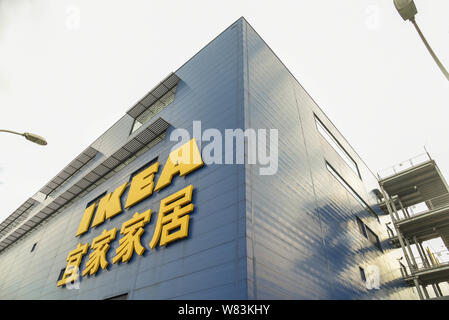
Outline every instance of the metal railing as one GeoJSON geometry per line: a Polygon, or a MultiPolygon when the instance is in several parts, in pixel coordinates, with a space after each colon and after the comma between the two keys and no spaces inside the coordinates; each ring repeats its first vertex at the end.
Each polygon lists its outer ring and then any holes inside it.
{"type": "Polygon", "coordinates": [[[389,237],[389,239],[391,239],[395,237],[396,237],[396,235],[393,229],[394,228],[392,228],[388,225],[386,225],[387,231],[387,233],[389,237]]]}
{"type": "Polygon", "coordinates": [[[429,154],[427,152],[404,161],[391,167],[386,168],[378,172],[377,175],[379,180],[382,180],[395,175],[408,169],[415,167],[428,161],[432,160],[429,154]]]}
{"type": "Polygon", "coordinates": [[[403,210],[401,209],[394,213],[397,222],[398,222],[418,217],[419,216],[427,214],[430,212],[449,206],[449,193],[448,193],[430,199],[426,201],[419,204],[404,208],[403,210]]]}
{"type": "Polygon", "coordinates": [[[423,261],[420,257],[415,257],[416,262],[416,266],[415,271],[423,271],[449,265],[449,251],[445,250],[443,251],[439,251],[434,253],[430,251],[426,252],[426,257],[427,261],[423,261]]]}
{"type": "Polygon", "coordinates": [[[400,271],[403,278],[407,278],[409,276],[409,272],[408,274],[407,268],[402,262],[398,261],[400,266],[400,271]]]}
{"type": "Polygon", "coordinates": [[[414,273],[424,271],[430,270],[449,265],[449,251],[445,250],[439,251],[434,253],[427,250],[425,250],[425,260],[424,262],[420,256],[414,256],[414,258],[416,265],[409,266],[404,265],[401,261],[398,261],[400,266],[400,270],[403,277],[406,278],[413,275],[414,273]]]}

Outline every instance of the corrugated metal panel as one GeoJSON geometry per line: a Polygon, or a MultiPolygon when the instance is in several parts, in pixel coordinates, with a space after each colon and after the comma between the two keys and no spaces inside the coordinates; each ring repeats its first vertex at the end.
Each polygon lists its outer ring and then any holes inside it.
{"type": "Polygon", "coordinates": [[[160,98],[175,86],[176,86],[179,81],[179,77],[175,74],[171,73],[162,81],[151,90],[150,90],[148,94],[142,98],[139,102],[127,111],[127,112],[131,117],[136,118],[145,111],[147,107],[148,107],[160,98]]]}
{"type": "Polygon", "coordinates": [[[98,151],[91,147],[89,147],[85,150],[71,162],[56,176],[48,183],[42,188],[39,191],[46,195],[48,195],[70,178],[73,174],[79,170],[97,155],[98,151]]]}
{"type": "Polygon", "coordinates": [[[39,202],[32,198],[30,198],[27,200],[17,209],[6,219],[0,224],[0,238],[4,236],[8,231],[8,227],[15,221],[22,219],[22,220],[26,218],[33,206],[34,206],[39,202]]]}

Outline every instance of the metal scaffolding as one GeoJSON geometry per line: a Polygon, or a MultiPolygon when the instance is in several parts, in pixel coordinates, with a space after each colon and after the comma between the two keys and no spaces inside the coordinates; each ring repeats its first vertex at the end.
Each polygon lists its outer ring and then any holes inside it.
{"type": "Polygon", "coordinates": [[[422,242],[441,237],[446,247],[449,248],[449,188],[437,165],[427,152],[393,167],[378,173],[378,179],[381,191],[382,201],[380,205],[383,211],[391,217],[394,230],[387,224],[387,231],[392,242],[397,248],[401,248],[406,261],[406,265],[399,261],[401,273],[406,282],[416,287],[420,299],[429,299],[428,286],[432,287],[436,297],[440,299],[443,295],[439,283],[449,281],[449,263],[441,263],[429,249],[425,250],[422,242]],[[420,257],[415,257],[412,250],[413,244],[420,257]]]}

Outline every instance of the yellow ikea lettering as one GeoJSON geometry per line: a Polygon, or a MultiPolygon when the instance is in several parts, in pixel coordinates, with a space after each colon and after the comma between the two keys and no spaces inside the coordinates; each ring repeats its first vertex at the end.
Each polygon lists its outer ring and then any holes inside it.
{"type": "Polygon", "coordinates": [[[159,163],[157,162],[147,168],[133,177],[127,198],[126,205],[125,203],[125,208],[128,208],[132,206],[146,198],[152,194],[154,185],[154,174],[158,172],[159,163]]]}
{"type": "Polygon", "coordinates": [[[123,193],[129,182],[126,182],[111,193],[108,194],[101,199],[97,208],[94,220],[91,227],[96,227],[105,221],[105,219],[109,219],[122,212],[122,209],[120,200],[123,193]]]}
{"type": "Polygon", "coordinates": [[[81,221],[79,227],[77,231],[76,236],[83,234],[88,231],[91,220],[96,206],[96,203],[94,203],[87,208],[86,208],[81,221]]]}
{"type": "Polygon", "coordinates": [[[188,174],[203,166],[203,162],[199,151],[197,145],[195,137],[188,142],[170,153],[156,186],[155,191],[160,190],[170,184],[174,175],[179,173],[180,177],[188,174]]]}
{"type": "MultiPolygon", "coordinates": [[[[153,194],[153,190],[158,191],[169,185],[175,175],[184,176],[202,167],[204,164],[195,139],[194,138],[170,153],[155,187],[154,176],[159,170],[159,162],[154,163],[137,174],[132,179],[124,208],[128,209],[153,194]]],[[[161,200],[158,217],[154,233],[150,243],[150,248],[154,249],[157,245],[164,246],[170,243],[188,237],[189,220],[194,208],[192,201],[193,185],[189,185],[161,200]]],[[[135,251],[140,256],[146,250],[141,243],[141,236],[145,232],[144,226],[150,222],[152,210],[148,210],[142,213],[136,212],[131,219],[123,223],[120,232],[123,236],[119,241],[119,245],[116,249],[116,256],[111,260],[114,264],[120,261],[124,263],[130,260],[135,251]]],[[[93,217],[92,228],[102,224],[106,219],[110,219],[122,212],[121,198],[129,183],[126,182],[100,199],[99,203],[93,203],[86,208],[75,236],[79,236],[87,232],[93,217]]],[[[110,247],[110,243],[116,238],[117,228],[109,230],[104,230],[102,234],[93,239],[89,258],[81,276],[95,275],[100,267],[105,270],[108,266],[107,254],[110,247]]],[[[80,276],[79,267],[83,258],[87,253],[89,244],[80,244],[67,255],[67,265],[61,280],[56,283],[58,287],[77,281],[80,276]]]]}
{"type": "MultiPolygon", "coordinates": [[[[196,170],[204,165],[195,138],[194,138],[170,153],[155,187],[154,176],[158,171],[159,165],[158,161],[134,176],[131,182],[124,208],[129,208],[152,195],[153,190],[158,191],[169,185],[176,174],[184,176],[196,170]]],[[[95,203],[86,208],[75,236],[79,236],[87,232],[93,217],[92,227],[96,227],[101,224],[107,219],[111,218],[122,212],[121,198],[128,184],[128,181],[112,192],[103,197],[97,205],[95,203]]]]}

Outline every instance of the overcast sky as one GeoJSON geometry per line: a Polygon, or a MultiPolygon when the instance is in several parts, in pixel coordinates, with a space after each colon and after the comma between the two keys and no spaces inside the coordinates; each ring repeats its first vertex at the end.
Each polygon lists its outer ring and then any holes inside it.
{"type": "MultiPolygon", "coordinates": [[[[449,178],[449,128],[446,124],[449,113],[449,84],[426,50],[411,23],[403,21],[395,9],[392,0],[375,0],[213,1],[180,0],[162,1],[58,1],[0,0],[0,129],[33,132],[45,137],[49,144],[44,147],[33,144],[18,136],[0,133],[0,222],[35,193],[116,121],[137,101],[168,74],[175,70],[239,17],[244,16],[280,58],[375,173],[382,169],[424,152],[424,145],[441,168],[444,175],[449,178]]],[[[443,64],[449,68],[449,0],[415,0],[418,10],[418,23],[443,64]]]]}

